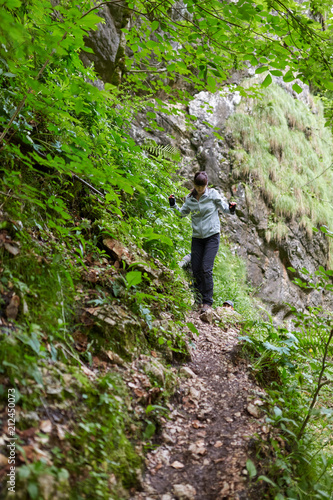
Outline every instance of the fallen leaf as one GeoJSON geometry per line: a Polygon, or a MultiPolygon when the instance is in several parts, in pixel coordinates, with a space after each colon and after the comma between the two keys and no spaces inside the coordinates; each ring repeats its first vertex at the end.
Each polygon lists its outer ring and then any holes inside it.
{"type": "Polygon", "coordinates": [[[40,425],[40,430],[45,433],[50,433],[52,430],[52,422],[49,420],[43,420],[40,425]]]}
{"type": "Polygon", "coordinates": [[[223,446],[223,443],[221,441],[217,441],[214,445],[215,448],[219,448],[223,446]]]}
{"type": "Polygon", "coordinates": [[[182,464],[182,463],[178,461],[174,461],[171,465],[171,467],[173,467],[175,469],[180,469],[184,468],[184,464],[182,464]]]}
{"type": "Polygon", "coordinates": [[[20,250],[18,247],[11,245],[10,244],[6,242],[4,245],[5,249],[10,253],[15,256],[19,254],[20,250]]]}
{"type": "Polygon", "coordinates": [[[91,378],[95,378],[96,376],[94,372],[84,365],[81,365],[81,368],[82,370],[85,374],[86,375],[91,378]]]}
{"type": "Polygon", "coordinates": [[[107,351],[106,353],[111,362],[116,364],[120,366],[124,365],[124,360],[117,354],[112,351],[107,351]]]}
{"type": "Polygon", "coordinates": [[[140,389],[134,389],[134,392],[136,396],[140,398],[145,397],[147,397],[148,393],[140,389]]]}
{"type": "Polygon", "coordinates": [[[30,438],[34,436],[37,430],[37,428],[35,427],[30,427],[30,428],[23,430],[25,431],[20,431],[20,430],[16,428],[16,431],[19,436],[23,438],[30,438]]]}
{"type": "Polygon", "coordinates": [[[151,355],[156,358],[157,358],[157,353],[155,351],[151,351],[151,355]]]}
{"type": "Polygon", "coordinates": [[[69,430],[64,426],[59,424],[56,424],[57,433],[60,440],[64,440],[65,438],[65,432],[69,430]]]}

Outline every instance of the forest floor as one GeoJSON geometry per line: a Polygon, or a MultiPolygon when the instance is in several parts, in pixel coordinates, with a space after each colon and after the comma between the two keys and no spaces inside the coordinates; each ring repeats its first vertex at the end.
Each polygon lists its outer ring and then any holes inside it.
{"type": "Polygon", "coordinates": [[[195,500],[244,499],[250,498],[248,473],[246,467],[246,461],[253,453],[254,436],[265,439],[268,428],[265,424],[261,408],[265,394],[250,377],[247,362],[239,356],[239,330],[234,327],[226,329],[201,321],[197,312],[193,312],[188,319],[194,323],[200,334],[194,341],[192,360],[180,369],[181,383],[169,407],[171,411],[168,419],[162,418],[163,428],[155,449],[147,454],[146,467],[142,484],[142,491],[134,493],[130,500],[156,499],[165,500],[195,500]]]}

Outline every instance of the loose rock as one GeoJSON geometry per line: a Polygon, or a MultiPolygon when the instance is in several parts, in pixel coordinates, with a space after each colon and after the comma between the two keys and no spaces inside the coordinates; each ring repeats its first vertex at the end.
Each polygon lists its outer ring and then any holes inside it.
{"type": "Polygon", "coordinates": [[[194,500],[196,493],[196,491],[194,487],[189,484],[176,484],[173,486],[173,490],[176,497],[180,500],[194,500]]]}

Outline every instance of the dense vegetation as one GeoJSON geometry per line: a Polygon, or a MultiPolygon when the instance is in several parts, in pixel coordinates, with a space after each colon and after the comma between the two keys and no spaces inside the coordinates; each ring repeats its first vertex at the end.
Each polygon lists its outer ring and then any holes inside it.
{"type": "MultiPolygon", "coordinates": [[[[154,107],[165,106],[161,97],[188,98],[195,88],[215,90],[231,71],[247,64],[264,65],[257,72],[268,71],[262,87],[270,85],[271,74],[292,82],[296,77],[317,87],[330,89],[331,19],[322,24],[308,19],[302,6],[292,2],[188,3],[188,14],[171,15],[169,2],[128,4],[127,43],[133,53],[131,58],[120,53],[112,82],[102,92],[90,83],[97,79],[93,68],[85,68],[80,58],[85,35],[101,21],[92,2],[61,2],[55,7],[46,0],[7,0],[0,2],[0,149],[1,167],[0,218],[1,297],[0,372],[1,420],[4,429],[8,388],[16,388],[16,400],[19,461],[17,490],[23,498],[125,498],[129,489],[138,484],[143,453],[159,424],[158,419],[174,383],[170,361],[187,357],[190,325],[185,316],[193,297],[176,262],[189,251],[190,221],[176,219],[167,209],[167,194],[174,191],[185,194],[176,166],[166,150],[151,149],[153,155],[137,146],[128,133],[135,113],[146,109],[154,121],[154,107]],[[147,370],[151,392],[135,408],[118,366],[135,361],[153,351],[164,365],[165,381],[157,379],[158,368],[147,370]],[[106,329],[102,319],[93,317],[97,308],[124,309],[128,328],[106,329]],[[121,241],[126,254],[118,259],[107,242],[121,241]],[[174,43],[180,43],[178,57],[174,57],[174,43]]],[[[332,461],[329,438],[331,413],[329,352],[330,314],[314,311],[298,319],[306,340],[262,322],[254,309],[243,263],[231,253],[225,241],[216,264],[216,305],[231,297],[244,317],[255,321],[247,326],[248,355],[253,357],[254,370],[264,384],[272,384],[270,419],[285,435],[289,448],[275,439],[257,458],[273,498],[330,498],[332,491],[329,475],[332,461]],[[323,396],[313,418],[311,403],[319,385],[323,396]],[[319,378],[324,365],[326,379],[319,378]]],[[[285,236],[285,217],[299,216],[310,234],[313,224],[331,224],[331,209],[318,202],[320,197],[330,201],[331,170],[297,194],[297,189],[330,164],[330,134],[297,102],[281,96],[281,89],[271,87],[271,94],[252,101],[255,112],[251,119],[240,111],[232,118],[234,135],[239,144],[234,156],[241,174],[253,172],[262,193],[272,205],[274,217],[270,238],[285,236]],[[299,165],[288,161],[297,152],[299,165]]],[[[322,19],[331,3],[310,4],[322,19]]],[[[239,88],[244,96],[249,89],[245,86],[239,88]]],[[[330,287],[324,282],[312,286],[330,287]]],[[[295,81],[294,91],[302,90],[295,81]]]]}

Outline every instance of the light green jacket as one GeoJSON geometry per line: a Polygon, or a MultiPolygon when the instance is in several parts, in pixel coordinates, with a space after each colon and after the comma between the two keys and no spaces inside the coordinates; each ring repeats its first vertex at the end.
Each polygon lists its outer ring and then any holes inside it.
{"type": "Polygon", "coordinates": [[[207,188],[198,201],[195,197],[187,195],[185,202],[181,208],[178,207],[177,202],[172,208],[176,210],[177,214],[184,217],[191,213],[192,222],[193,237],[198,238],[206,238],[220,232],[220,222],[218,212],[220,210],[225,213],[230,213],[228,204],[223,201],[219,193],[214,188],[207,188]]]}

